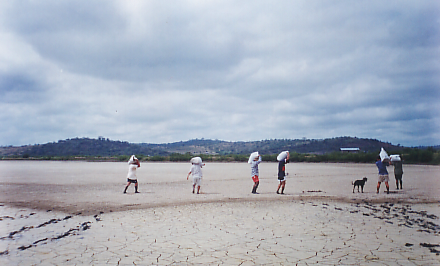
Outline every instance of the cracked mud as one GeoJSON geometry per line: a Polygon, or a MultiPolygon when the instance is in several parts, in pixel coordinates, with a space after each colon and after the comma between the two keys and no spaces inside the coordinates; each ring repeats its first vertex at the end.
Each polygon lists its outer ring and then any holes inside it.
{"type": "MultiPolygon", "coordinates": [[[[439,169],[414,166],[406,172],[422,177],[425,182],[408,181],[406,189],[388,195],[384,193],[376,194],[374,184],[365,188],[365,193],[352,194],[349,177],[340,174],[345,165],[294,165],[307,168],[308,175],[295,177],[288,180],[286,195],[276,195],[273,191],[277,184],[270,178],[261,178],[260,194],[243,193],[240,188],[251,183],[247,178],[236,178],[224,179],[220,170],[225,167],[239,168],[239,164],[210,165],[214,170],[205,172],[212,180],[205,180],[202,195],[193,195],[190,191],[190,184],[171,178],[151,183],[144,182],[142,193],[123,195],[118,189],[124,186],[115,181],[117,176],[98,181],[104,184],[97,189],[90,185],[88,189],[77,190],[73,184],[63,184],[66,188],[61,193],[58,185],[51,191],[53,184],[29,186],[28,194],[6,194],[16,186],[23,190],[23,185],[3,182],[0,190],[4,192],[0,209],[0,265],[253,265],[257,264],[272,265],[440,265],[440,214],[437,178],[439,169]],[[314,186],[307,189],[312,178],[332,179],[332,184],[325,184],[320,180],[314,180],[314,186]],[[31,194],[39,190],[38,198],[31,194]],[[43,187],[49,191],[39,191],[43,187]]],[[[185,171],[187,165],[177,165],[178,173],[185,171]]],[[[354,165],[355,169],[370,169],[366,166],[354,165]]]]}

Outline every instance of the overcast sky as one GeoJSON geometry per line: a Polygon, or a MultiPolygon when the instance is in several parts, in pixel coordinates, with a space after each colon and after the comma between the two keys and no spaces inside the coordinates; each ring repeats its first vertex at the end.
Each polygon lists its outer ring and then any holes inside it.
{"type": "Polygon", "coordinates": [[[131,142],[165,143],[198,138],[243,141],[286,138],[291,139],[307,138],[318,139],[346,136],[377,139],[406,146],[440,145],[440,1],[256,1],[203,1],[141,1],[133,0],[71,1],[45,0],[41,1],[0,1],[0,145],[41,144],[74,137],[106,138],[131,142]]]}

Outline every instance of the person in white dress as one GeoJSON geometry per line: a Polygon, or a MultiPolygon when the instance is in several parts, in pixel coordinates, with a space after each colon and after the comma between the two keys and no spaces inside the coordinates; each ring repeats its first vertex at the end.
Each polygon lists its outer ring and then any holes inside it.
{"type": "Polygon", "coordinates": [[[138,188],[138,183],[136,173],[137,168],[141,167],[140,166],[140,163],[138,159],[134,156],[136,155],[132,155],[130,158],[129,162],[128,160],[129,167],[127,177],[127,185],[126,185],[123,193],[125,194],[127,190],[131,183],[134,183],[135,185],[135,193],[139,193],[138,188]]]}

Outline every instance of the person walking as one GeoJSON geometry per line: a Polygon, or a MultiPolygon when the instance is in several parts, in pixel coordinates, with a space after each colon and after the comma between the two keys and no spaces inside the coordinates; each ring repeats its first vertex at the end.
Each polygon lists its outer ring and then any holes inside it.
{"type": "Polygon", "coordinates": [[[259,170],[258,166],[262,161],[261,155],[258,154],[251,162],[251,176],[254,183],[252,191],[253,194],[258,194],[257,191],[257,190],[259,183],[259,170]]]}
{"type": "Polygon", "coordinates": [[[400,189],[403,189],[402,185],[403,169],[402,164],[402,160],[400,156],[399,155],[399,160],[391,160],[391,163],[394,167],[394,172],[396,184],[397,191],[399,188],[399,183],[400,185],[400,189]]]}
{"type": "Polygon", "coordinates": [[[127,177],[127,185],[126,185],[123,193],[125,194],[127,190],[131,183],[134,183],[135,185],[135,193],[139,193],[138,188],[138,183],[136,173],[137,168],[141,167],[140,166],[140,163],[138,159],[134,156],[136,155],[132,155],[130,158],[129,162],[128,160],[129,167],[127,177]]]}
{"type": "Polygon", "coordinates": [[[197,194],[200,194],[201,184],[201,180],[203,176],[201,168],[202,168],[202,164],[196,163],[192,163],[192,165],[189,172],[187,176],[187,181],[189,178],[190,174],[192,174],[193,180],[193,188],[192,193],[195,193],[195,188],[197,185],[197,194]]]}
{"type": "Polygon", "coordinates": [[[276,193],[278,194],[284,194],[284,192],[286,181],[286,177],[285,166],[289,161],[290,155],[288,151],[286,151],[286,157],[282,159],[279,160],[278,167],[278,178],[279,182],[278,187],[276,193]],[[281,193],[279,191],[281,187],[281,193]]]}
{"type": "Polygon", "coordinates": [[[389,175],[386,167],[388,166],[388,162],[382,162],[381,157],[379,156],[377,156],[376,165],[378,169],[379,173],[378,174],[377,193],[379,193],[379,190],[382,182],[385,182],[385,185],[387,190],[387,194],[389,194],[389,175]]]}

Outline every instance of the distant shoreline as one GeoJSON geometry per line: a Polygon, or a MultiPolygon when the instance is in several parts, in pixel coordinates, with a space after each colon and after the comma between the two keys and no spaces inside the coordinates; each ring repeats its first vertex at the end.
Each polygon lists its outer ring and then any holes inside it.
{"type": "MultiPolygon", "coordinates": [[[[88,157],[66,158],[11,158],[0,158],[0,161],[58,161],[60,162],[67,161],[90,162],[126,162],[126,160],[121,160],[115,157],[106,157],[92,158],[88,157]]],[[[341,163],[364,164],[371,164],[376,161],[367,162],[347,161],[291,161],[291,163],[341,163]]],[[[158,162],[167,163],[187,163],[191,160],[170,160],[165,157],[158,160],[152,160],[146,159],[140,161],[143,163],[160,163],[158,162]]],[[[226,160],[222,159],[206,160],[205,158],[204,162],[215,163],[243,163],[248,162],[243,160],[226,160]]],[[[440,165],[439,163],[429,163],[409,162],[405,162],[402,164],[409,165],[440,165]]],[[[264,162],[276,162],[276,160],[267,160],[264,162]]]]}

